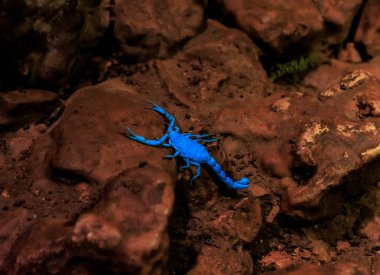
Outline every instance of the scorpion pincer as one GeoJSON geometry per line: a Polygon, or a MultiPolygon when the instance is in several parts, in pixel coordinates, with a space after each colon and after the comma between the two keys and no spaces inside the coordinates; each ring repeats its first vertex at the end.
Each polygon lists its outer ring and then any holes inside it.
{"type": "Polygon", "coordinates": [[[161,107],[152,102],[153,106],[148,108],[155,111],[169,121],[167,132],[161,138],[154,140],[148,140],[143,137],[136,134],[129,128],[128,129],[127,137],[140,143],[151,146],[161,146],[174,149],[173,154],[167,155],[167,159],[178,157],[182,158],[186,164],[180,168],[180,172],[188,168],[192,165],[197,167],[197,173],[190,181],[191,184],[201,173],[201,164],[207,164],[214,171],[220,180],[230,188],[237,190],[247,188],[250,183],[249,179],[245,177],[237,181],[233,181],[221,168],[221,167],[200,142],[215,142],[219,138],[210,138],[211,134],[202,134],[180,133],[179,128],[175,124],[175,118],[161,107]]]}

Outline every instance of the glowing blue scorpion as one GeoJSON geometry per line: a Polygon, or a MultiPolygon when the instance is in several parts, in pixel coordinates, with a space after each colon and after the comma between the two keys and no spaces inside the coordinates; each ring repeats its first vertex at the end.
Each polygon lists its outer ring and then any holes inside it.
{"type": "Polygon", "coordinates": [[[196,179],[201,174],[201,165],[206,164],[214,170],[220,180],[230,188],[237,190],[247,188],[250,183],[249,179],[245,177],[235,182],[222,170],[220,166],[203,145],[198,142],[215,142],[218,138],[211,139],[209,134],[200,134],[200,135],[188,133],[180,133],[178,127],[174,125],[175,123],[175,118],[155,103],[151,103],[154,105],[148,109],[150,109],[155,111],[161,115],[169,121],[167,132],[161,138],[154,140],[147,140],[143,137],[135,134],[129,127],[128,129],[127,137],[140,143],[151,146],[161,146],[174,149],[174,153],[165,157],[169,159],[180,156],[186,163],[179,171],[189,168],[191,164],[197,167],[197,173],[190,181],[190,183],[196,179]]]}

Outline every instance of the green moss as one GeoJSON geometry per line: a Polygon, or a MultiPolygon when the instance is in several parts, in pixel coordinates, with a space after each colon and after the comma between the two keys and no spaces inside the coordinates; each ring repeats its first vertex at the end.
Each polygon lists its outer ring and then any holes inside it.
{"type": "Polygon", "coordinates": [[[298,82],[302,77],[305,73],[319,66],[320,60],[319,54],[315,52],[312,52],[307,55],[297,58],[284,63],[279,63],[274,66],[270,69],[269,76],[272,81],[298,82]]]}

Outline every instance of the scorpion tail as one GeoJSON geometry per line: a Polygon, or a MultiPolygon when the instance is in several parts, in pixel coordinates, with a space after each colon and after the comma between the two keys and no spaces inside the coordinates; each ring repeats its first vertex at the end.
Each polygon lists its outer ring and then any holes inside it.
{"type": "Polygon", "coordinates": [[[234,182],[231,178],[227,176],[225,172],[221,169],[221,166],[217,163],[215,159],[211,157],[209,161],[207,163],[214,171],[217,174],[218,178],[230,188],[237,190],[246,188],[249,186],[250,182],[248,178],[243,178],[239,180],[234,182]]]}

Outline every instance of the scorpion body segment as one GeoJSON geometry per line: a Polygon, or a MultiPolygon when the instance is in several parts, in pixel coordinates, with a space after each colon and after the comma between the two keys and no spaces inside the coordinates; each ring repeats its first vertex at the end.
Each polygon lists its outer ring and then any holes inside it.
{"type": "Polygon", "coordinates": [[[128,128],[129,133],[128,136],[131,139],[143,144],[153,146],[161,146],[171,148],[175,151],[172,155],[167,155],[166,158],[180,157],[185,161],[185,165],[179,169],[181,171],[188,168],[192,165],[197,167],[197,173],[190,181],[190,183],[196,179],[201,174],[201,165],[208,165],[216,174],[220,180],[230,188],[238,190],[239,189],[243,189],[249,186],[250,182],[248,178],[243,178],[235,182],[229,177],[226,174],[221,167],[200,142],[213,142],[219,139],[215,138],[210,138],[211,135],[207,134],[200,135],[188,133],[180,133],[178,128],[175,124],[175,118],[158,105],[154,103],[151,109],[165,117],[169,122],[167,132],[161,138],[154,140],[147,140],[143,137],[136,134],[128,128]]]}

